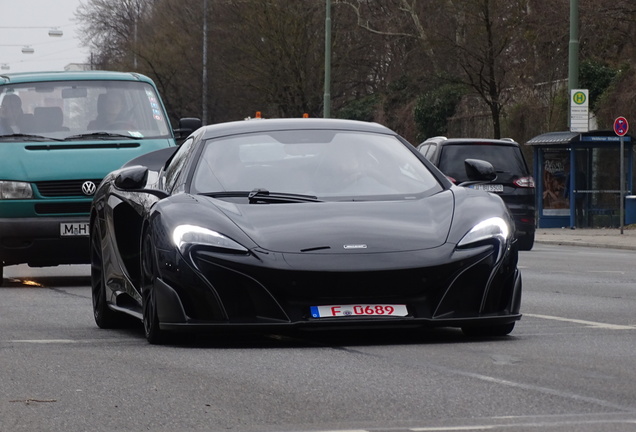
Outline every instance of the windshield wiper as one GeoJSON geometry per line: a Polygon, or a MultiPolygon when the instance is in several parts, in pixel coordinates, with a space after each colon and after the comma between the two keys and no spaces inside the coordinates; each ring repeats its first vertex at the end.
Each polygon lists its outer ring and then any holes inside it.
{"type": "Polygon", "coordinates": [[[44,136],[40,135],[29,134],[17,133],[13,133],[15,134],[4,135],[0,135],[0,139],[13,138],[26,138],[30,140],[45,141],[62,141],[61,139],[44,136]]]}
{"type": "Polygon", "coordinates": [[[249,192],[247,191],[228,191],[208,193],[202,194],[204,195],[216,198],[237,197],[247,197],[250,204],[265,203],[293,203],[316,202],[321,202],[316,196],[300,194],[277,192],[271,192],[265,189],[257,188],[249,192]]]}
{"type": "Polygon", "coordinates": [[[136,139],[133,136],[124,134],[113,133],[102,131],[96,132],[72,135],[63,139],[66,141],[72,140],[76,140],[88,138],[105,139],[120,139],[118,138],[136,139]]]}
{"type": "Polygon", "coordinates": [[[258,188],[252,190],[248,195],[249,203],[270,203],[281,202],[285,203],[304,202],[320,202],[316,196],[299,194],[276,192],[271,192],[265,189],[258,188]]]}

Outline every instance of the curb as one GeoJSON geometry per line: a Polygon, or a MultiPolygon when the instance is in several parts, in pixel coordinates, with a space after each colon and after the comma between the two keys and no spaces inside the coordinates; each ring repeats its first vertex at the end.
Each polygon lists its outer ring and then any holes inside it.
{"type": "Polygon", "coordinates": [[[535,243],[549,244],[571,246],[594,247],[599,248],[603,248],[625,250],[636,250],[636,245],[625,245],[604,243],[583,241],[563,240],[539,239],[535,239],[535,243]]]}

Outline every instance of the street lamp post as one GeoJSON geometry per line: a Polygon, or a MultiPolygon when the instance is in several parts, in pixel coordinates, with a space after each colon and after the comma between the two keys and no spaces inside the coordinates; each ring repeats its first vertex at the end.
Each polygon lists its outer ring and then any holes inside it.
{"type": "Polygon", "coordinates": [[[326,0],[326,9],[325,32],[325,78],[324,89],[323,112],[323,117],[328,119],[331,115],[331,97],[330,93],[331,83],[331,0],[326,0]]]}
{"type": "Polygon", "coordinates": [[[578,0],[570,0],[570,31],[568,73],[568,86],[570,91],[573,89],[577,89],[579,84],[579,9],[578,0]]]}
{"type": "Polygon", "coordinates": [[[207,59],[207,30],[208,26],[207,19],[207,0],[203,0],[203,20],[202,49],[202,117],[202,122],[204,125],[207,124],[208,111],[207,107],[208,91],[208,82],[207,59]]]}

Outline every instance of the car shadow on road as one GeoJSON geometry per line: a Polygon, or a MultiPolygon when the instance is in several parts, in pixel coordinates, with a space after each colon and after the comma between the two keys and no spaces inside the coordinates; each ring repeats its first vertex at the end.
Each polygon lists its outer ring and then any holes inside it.
{"type": "MultiPolygon", "coordinates": [[[[179,347],[190,349],[281,349],[288,348],[292,349],[303,348],[328,347],[335,348],[374,346],[444,344],[457,344],[494,341],[503,342],[512,342],[516,340],[514,333],[510,336],[481,338],[467,337],[458,329],[450,328],[388,329],[297,331],[280,332],[229,330],[220,328],[217,333],[175,333],[171,335],[163,346],[179,347]]],[[[141,343],[145,343],[143,327],[140,323],[129,328],[116,330],[127,334],[131,337],[138,337],[141,343]]]]}

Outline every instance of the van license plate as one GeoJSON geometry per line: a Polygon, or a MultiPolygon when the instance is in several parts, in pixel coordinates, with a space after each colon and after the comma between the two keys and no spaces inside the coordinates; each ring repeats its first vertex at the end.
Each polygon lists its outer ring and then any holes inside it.
{"type": "Polygon", "coordinates": [[[60,236],[64,237],[89,236],[89,222],[83,223],[60,223],[60,236]]]}

